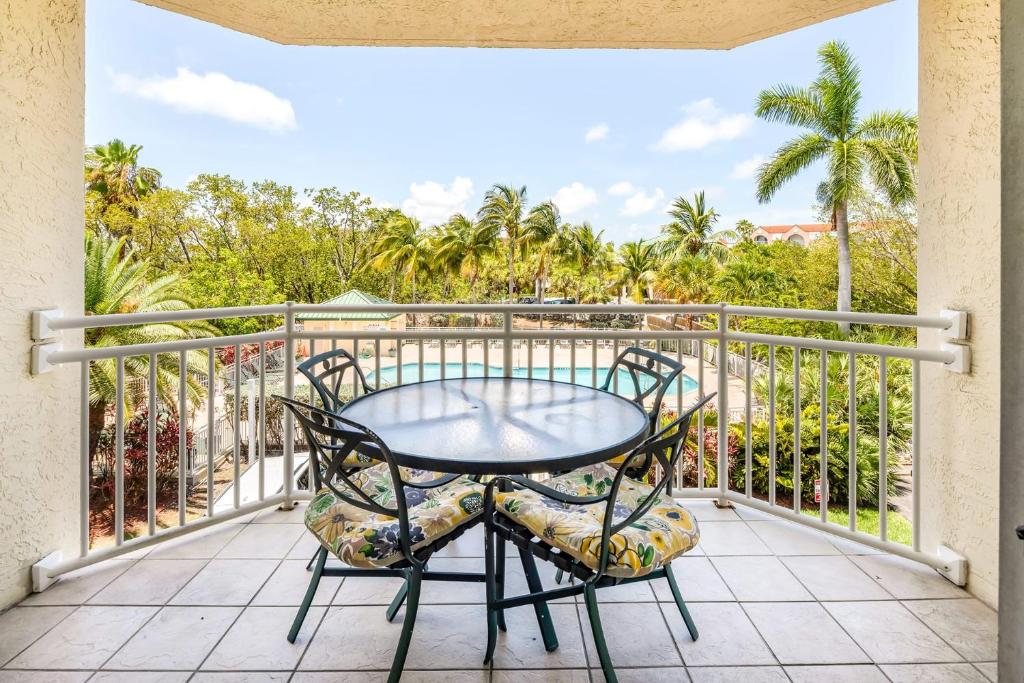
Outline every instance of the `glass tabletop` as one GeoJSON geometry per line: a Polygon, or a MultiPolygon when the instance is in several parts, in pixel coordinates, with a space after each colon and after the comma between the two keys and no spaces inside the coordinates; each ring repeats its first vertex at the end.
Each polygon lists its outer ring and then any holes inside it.
{"type": "Polygon", "coordinates": [[[489,377],[485,378],[455,378],[395,386],[359,397],[346,405],[341,414],[373,430],[391,448],[399,465],[444,472],[474,474],[520,474],[561,471],[605,460],[628,452],[647,436],[648,418],[642,407],[613,393],[574,384],[540,379],[489,377]]]}

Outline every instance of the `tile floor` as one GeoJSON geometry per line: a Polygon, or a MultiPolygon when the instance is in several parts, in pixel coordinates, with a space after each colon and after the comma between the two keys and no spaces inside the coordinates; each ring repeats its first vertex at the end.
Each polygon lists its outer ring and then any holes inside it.
{"type": "MultiPolygon", "coordinates": [[[[707,501],[689,502],[702,525],[702,544],[673,565],[702,637],[692,643],[663,580],[600,591],[606,636],[622,682],[897,681],[989,681],[995,678],[996,613],[926,567],[746,509],[720,510],[707,501]]],[[[268,511],[79,571],[0,615],[0,681],[121,681],[143,682],[210,681],[375,682],[385,680],[402,618],[389,625],[383,614],[400,581],[396,579],[325,578],[295,645],[284,638],[308,580],[304,565],[316,546],[301,525],[301,511],[268,511]]],[[[550,605],[561,646],[553,653],[544,652],[530,607],[508,611],[509,632],[500,636],[493,668],[482,667],[484,616],[482,584],[431,584],[426,585],[404,679],[414,683],[603,682],[584,607],[570,598],[550,605]]],[[[438,570],[481,571],[482,535],[478,527],[448,547],[430,565],[438,570]]],[[[509,592],[525,592],[525,581],[517,562],[512,560],[509,592]]],[[[553,573],[541,562],[546,583],[553,573]]]]}

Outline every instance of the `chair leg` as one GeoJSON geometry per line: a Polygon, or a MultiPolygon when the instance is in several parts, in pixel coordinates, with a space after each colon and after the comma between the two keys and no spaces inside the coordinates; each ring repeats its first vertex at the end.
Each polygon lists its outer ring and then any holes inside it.
{"type": "Polygon", "coordinates": [[[318,549],[312,556],[306,566],[306,571],[310,571],[319,554],[320,550],[318,549]]]}
{"type": "Polygon", "coordinates": [[[485,516],[485,542],[484,546],[485,558],[485,580],[487,635],[487,641],[483,663],[489,664],[493,658],[497,637],[498,625],[498,610],[494,609],[494,604],[497,599],[497,585],[495,553],[495,536],[491,522],[491,511],[486,511],[485,516]]]}
{"type": "Polygon", "coordinates": [[[388,679],[388,683],[398,683],[401,678],[411,639],[417,613],[423,572],[422,567],[414,566],[407,575],[408,590],[407,601],[402,630],[388,679]]]}
{"type": "Polygon", "coordinates": [[[387,610],[386,617],[388,622],[392,622],[403,604],[407,596],[409,588],[409,583],[407,579],[402,585],[394,597],[387,610]]]}
{"type": "MultiPolygon", "coordinates": [[[[505,567],[506,562],[505,553],[505,539],[496,536],[494,549],[496,569],[495,575],[496,579],[496,596],[499,600],[504,597],[505,576],[506,576],[505,567]]],[[[497,626],[503,632],[507,632],[507,627],[504,610],[497,610],[496,614],[497,618],[497,626]]]]}
{"type": "Polygon", "coordinates": [[[555,579],[555,583],[557,584],[561,584],[564,574],[564,573],[562,569],[558,569],[556,570],[555,579]]]}
{"type": "Polygon", "coordinates": [[[315,557],[316,562],[313,571],[306,593],[297,613],[287,637],[289,643],[294,643],[311,604],[313,600],[320,581],[327,556],[327,552],[326,548],[321,548],[315,557]]]}
{"type": "MultiPolygon", "coordinates": [[[[534,602],[534,608],[546,650],[551,653],[558,648],[558,639],[548,606],[546,602],[534,602]]],[[[519,548],[519,553],[530,593],[539,593],[543,591],[543,585],[539,576],[534,558],[529,550],[519,548]]]]}
{"type": "Polygon", "coordinates": [[[676,581],[670,564],[664,566],[665,576],[668,582],[678,609],[684,621],[692,640],[696,641],[699,636],[697,628],[684,602],[676,581]]]}
{"type": "Polygon", "coordinates": [[[608,650],[604,635],[600,617],[595,589],[592,584],[585,584],[584,595],[594,640],[595,648],[598,653],[606,683],[617,683],[617,677],[608,650]]]}

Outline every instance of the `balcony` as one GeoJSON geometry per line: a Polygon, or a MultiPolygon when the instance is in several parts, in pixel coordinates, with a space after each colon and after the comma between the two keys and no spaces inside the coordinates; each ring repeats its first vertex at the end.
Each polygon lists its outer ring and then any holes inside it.
{"type": "MultiPolygon", "coordinates": [[[[919,372],[926,363],[953,373],[967,370],[970,351],[962,342],[928,349],[739,332],[739,322],[768,317],[933,329],[949,340],[963,340],[965,318],[952,313],[929,317],[704,306],[656,305],[559,306],[517,305],[290,305],[74,318],[38,313],[37,371],[73,363],[82,375],[80,557],[49,557],[33,569],[37,592],[0,619],[15,636],[3,654],[6,670],[172,671],[177,672],[249,671],[314,680],[319,672],[367,672],[368,681],[386,676],[398,629],[382,617],[400,579],[325,579],[299,641],[288,645],[283,632],[306,587],[306,564],[318,545],[302,524],[308,451],[288,418],[273,411],[272,392],[305,398],[312,392],[295,363],[333,346],[355,350],[373,388],[436,378],[491,374],[555,379],[596,386],[619,351],[633,344],[682,360],[686,370],[667,394],[662,411],[672,414],[712,391],[719,395],[697,418],[691,452],[680,461],[673,489],[700,521],[701,544],[678,562],[677,575],[702,632],[699,642],[688,640],[666,583],[619,585],[602,594],[611,650],[624,676],[709,680],[752,675],[781,680],[842,673],[851,680],[994,679],[996,613],[963,590],[967,559],[921,540],[937,504],[920,496],[919,372]],[[78,328],[256,315],[278,316],[279,326],[257,334],[71,351],[61,349],[60,336],[78,328]],[[117,401],[105,427],[112,459],[99,471],[91,454],[88,387],[96,367],[114,373],[117,401]],[[305,316],[441,315],[450,326],[346,329],[301,325],[305,316]],[[173,442],[164,441],[157,417],[168,393],[177,397],[176,414],[186,416],[173,442]],[[133,432],[123,406],[126,394],[148,410],[133,432]],[[864,506],[865,477],[893,482],[878,489],[873,506],[864,506]],[[140,358],[149,371],[127,380],[125,368],[140,358]],[[829,429],[857,433],[857,440],[828,438],[829,429]],[[153,373],[166,366],[187,374],[161,378],[153,373]],[[611,319],[631,321],[628,329],[599,326],[611,319]],[[839,412],[832,391],[851,398],[839,412]],[[186,393],[190,381],[203,387],[195,397],[186,393]],[[754,432],[768,430],[767,451],[754,432]],[[126,440],[144,444],[134,456],[126,440]],[[680,315],[701,324],[675,325],[680,315]],[[150,391],[164,381],[174,391],[150,391]],[[141,486],[145,497],[125,496],[141,486]]],[[[477,584],[445,589],[429,583],[407,668],[413,681],[446,678],[517,680],[523,669],[558,670],[557,678],[586,680],[595,663],[580,597],[552,605],[562,647],[546,655],[529,609],[515,608],[492,668],[482,669],[483,588],[477,584]]],[[[481,571],[484,549],[479,527],[443,550],[430,566],[445,571],[481,571]]]]}

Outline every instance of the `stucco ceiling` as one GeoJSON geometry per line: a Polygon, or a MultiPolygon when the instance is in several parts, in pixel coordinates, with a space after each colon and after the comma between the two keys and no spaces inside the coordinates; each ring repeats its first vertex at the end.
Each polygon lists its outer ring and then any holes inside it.
{"type": "Polygon", "coordinates": [[[889,1],[885,0],[137,0],[141,2],[285,44],[312,45],[357,45],[538,47],[699,48],[726,49],[889,1]]]}

